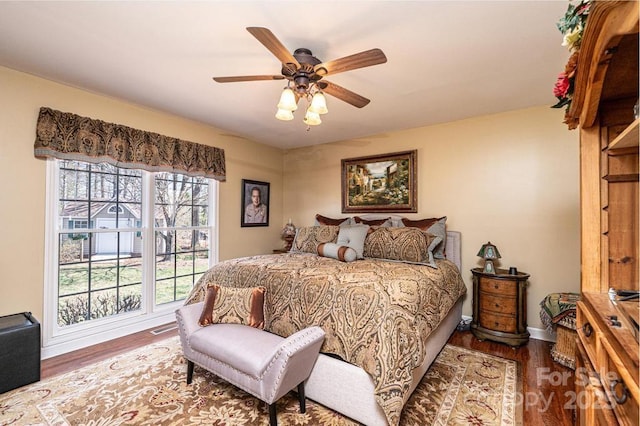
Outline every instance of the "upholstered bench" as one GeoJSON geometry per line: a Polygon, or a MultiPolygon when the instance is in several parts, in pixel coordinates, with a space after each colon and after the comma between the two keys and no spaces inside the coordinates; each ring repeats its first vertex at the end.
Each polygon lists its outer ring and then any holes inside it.
{"type": "Polygon", "coordinates": [[[319,326],[308,327],[286,338],[250,326],[238,324],[217,324],[201,327],[198,322],[203,306],[202,302],[181,307],[176,311],[176,315],[182,348],[188,363],[187,384],[192,382],[194,363],[215,374],[226,381],[251,394],[268,404],[270,417],[270,425],[277,426],[276,401],[297,386],[301,413],[305,413],[304,381],[308,378],[318,356],[324,337],[324,332],[319,326]]]}

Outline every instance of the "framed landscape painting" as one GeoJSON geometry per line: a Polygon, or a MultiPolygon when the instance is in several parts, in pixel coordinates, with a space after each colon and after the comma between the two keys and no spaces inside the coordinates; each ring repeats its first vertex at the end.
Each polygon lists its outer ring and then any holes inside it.
{"type": "Polygon", "coordinates": [[[342,213],[361,212],[417,212],[417,150],[348,159],[342,159],[342,213]]]}
{"type": "Polygon", "coordinates": [[[257,181],[242,179],[242,190],[241,223],[241,227],[248,227],[269,226],[269,202],[270,184],[266,182],[257,181]]]}

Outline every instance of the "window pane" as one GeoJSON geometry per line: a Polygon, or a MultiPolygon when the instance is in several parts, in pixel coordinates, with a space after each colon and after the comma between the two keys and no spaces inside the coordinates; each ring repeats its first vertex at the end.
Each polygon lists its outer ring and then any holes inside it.
{"type": "Polygon", "coordinates": [[[88,200],[88,188],[87,184],[89,177],[89,173],[72,169],[61,169],[59,175],[59,198],[62,200],[88,200]]]}
{"type": "Polygon", "coordinates": [[[89,235],[85,233],[68,233],[68,234],[59,234],[59,261],[61,265],[70,263],[79,262],[88,259],[90,243],[89,242],[89,235]]]}
{"type": "Polygon", "coordinates": [[[116,199],[118,193],[116,185],[117,179],[116,175],[105,173],[91,173],[90,180],[90,199],[104,201],[116,199]]]}
{"type": "Polygon", "coordinates": [[[59,326],[70,325],[85,321],[89,319],[88,313],[89,311],[88,300],[85,294],[81,295],[77,295],[59,298],[57,321],[59,326]]]}
{"type": "Polygon", "coordinates": [[[189,275],[193,274],[193,253],[185,253],[181,254],[176,254],[176,276],[181,276],[189,274],[189,275]]]}
{"type": "Polygon", "coordinates": [[[91,268],[91,289],[94,290],[116,287],[118,283],[118,260],[113,258],[110,260],[93,261],[91,268]]]}
{"type": "Polygon", "coordinates": [[[195,207],[196,211],[196,214],[194,226],[206,226],[208,223],[208,208],[206,207],[195,207]]]}
{"type": "Polygon", "coordinates": [[[194,245],[198,242],[194,240],[197,231],[193,230],[176,230],[177,238],[177,251],[180,252],[191,251],[194,249],[194,245]]]}
{"type": "Polygon", "coordinates": [[[190,275],[186,277],[180,277],[176,279],[176,300],[180,300],[186,298],[193,286],[193,277],[194,276],[190,275]]]}
{"type": "Polygon", "coordinates": [[[113,290],[104,290],[102,291],[92,292],[90,296],[90,311],[91,319],[95,319],[102,318],[113,315],[117,312],[116,299],[116,292],[113,290]]]}
{"type": "Polygon", "coordinates": [[[156,231],[156,251],[157,255],[161,255],[168,258],[168,254],[175,252],[175,231],[156,231]]]}
{"type": "Polygon", "coordinates": [[[119,177],[119,200],[122,202],[130,202],[141,203],[142,199],[142,178],[137,176],[126,175],[119,177]]]}
{"type": "Polygon", "coordinates": [[[73,264],[64,266],[60,265],[58,277],[59,289],[58,291],[60,297],[88,291],[89,281],[89,262],[82,262],[84,263],[73,264]]]}
{"type": "Polygon", "coordinates": [[[174,302],[174,295],[175,281],[174,277],[169,279],[161,280],[156,281],[156,303],[157,305],[165,303],[174,302]]]}
{"type": "Polygon", "coordinates": [[[129,312],[139,310],[142,308],[142,283],[137,285],[129,286],[122,288],[119,297],[119,312],[129,312]]]}
{"type": "Polygon", "coordinates": [[[122,259],[120,262],[120,285],[123,286],[133,284],[137,284],[142,282],[142,258],[137,257],[135,258],[122,259]]]}
{"type": "Polygon", "coordinates": [[[194,272],[204,272],[209,269],[209,259],[208,254],[209,254],[208,250],[206,251],[200,251],[196,252],[196,255],[194,267],[194,272]]]}

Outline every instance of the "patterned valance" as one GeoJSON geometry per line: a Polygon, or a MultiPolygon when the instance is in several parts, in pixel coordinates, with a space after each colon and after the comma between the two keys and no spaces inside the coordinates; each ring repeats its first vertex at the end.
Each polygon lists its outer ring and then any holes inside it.
{"type": "Polygon", "coordinates": [[[181,173],[193,176],[201,176],[226,181],[225,157],[223,149],[186,141],[124,126],[93,119],[42,107],[38,118],[34,153],[37,158],[52,158],[84,161],[94,163],[107,163],[119,167],[141,169],[154,172],[160,171],[181,173]]]}

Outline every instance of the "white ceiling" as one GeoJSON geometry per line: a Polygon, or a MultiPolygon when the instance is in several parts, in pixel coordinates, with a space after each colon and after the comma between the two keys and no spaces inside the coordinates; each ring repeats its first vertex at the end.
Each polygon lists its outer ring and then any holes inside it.
{"type": "Polygon", "coordinates": [[[555,25],[566,9],[567,1],[293,1],[107,2],[0,2],[0,65],[98,93],[105,94],[209,124],[230,133],[284,149],[362,137],[492,113],[554,103],[552,88],[569,55],[560,45],[562,38],[555,25]],[[213,76],[280,74],[279,61],[244,28],[250,26],[268,27],[290,51],[303,46],[311,50],[322,62],[373,48],[383,49],[389,62],[326,77],[326,79],[372,100],[368,106],[360,109],[328,96],[329,114],[323,116],[323,123],[306,131],[300,108],[294,121],[282,122],[273,117],[284,81],[260,81],[219,84],[212,80],[213,76]]]}

